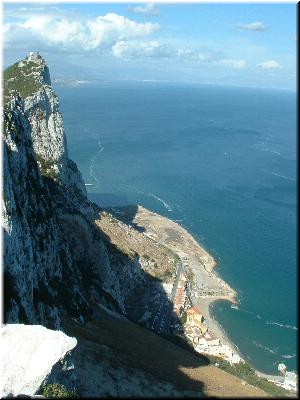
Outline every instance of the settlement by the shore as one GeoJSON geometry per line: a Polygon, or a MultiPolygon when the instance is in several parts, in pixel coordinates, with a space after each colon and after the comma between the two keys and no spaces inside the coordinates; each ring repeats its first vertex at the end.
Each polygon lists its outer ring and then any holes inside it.
{"type": "MultiPolygon", "coordinates": [[[[170,265],[175,271],[163,285],[164,290],[172,306],[171,313],[179,323],[172,323],[172,318],[169,319],[171,330],[176,334],[188,339],[197,353],[217,356],[233,364],[244,362],[243,358],[236,347],[228,338],[222,328],[212,316],[210,310],[212,303],[217,300],[224,300],[233,303],[233,307],[238,304],[236,291],[218,276],[215,270],[216,261],[183,227],[171,220],[148,210],[141,206],[128,206],[111,208],[104,212],[97,224],[101,225],[101,229],[108,234],[112,241],[122,246],[123,250],[140,253],[146,252],[156,259],[161,266],[161,278],[168,276],[170,265]],[[106,223],[106,218],[110,219],[114,215],[118,218],[115,220],[116,232],[111,229],[112,223],[106,223]],[[126,235],[122,235],[122,228],[126,229],[126,235]]],[[[268,376],[257,372],[258,376],[262,376],[288,390],[296,390],[297,384],[292,384],[279,376],[268,376]]],[[[165,326],[163,319],[151,325],[152,329],[165,326]]]]}
{"type": "Polygon", "coordinates": [[[237,293],[215,273],[216,263],[212,256],[182,227],[173,221],[146,209],[141,206],[136,206],[133,213],[133,207],[114,208],[109,210],[119,218],[131,226],[138,227],[146,238],[159,244],[168,251],[176,255],[178,261],[176,273],[173,283],[165,284],[166,292],[173,305],[173,315],[180,319],[182,323],[172,326],[173,332],[188,338],[196,351],[202,354],[209,354],[221,357],[232,363],[244,362],[235,347],[226,336],[222,329],[212,317],[209,310],[209,305],[216,300],[223,299],[237,304],[237,293]]]}

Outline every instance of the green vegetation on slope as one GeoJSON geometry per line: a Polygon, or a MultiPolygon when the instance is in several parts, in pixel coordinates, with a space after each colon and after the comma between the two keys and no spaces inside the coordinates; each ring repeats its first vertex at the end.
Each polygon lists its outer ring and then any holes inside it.
{"type": "Polygon", "coordinates": [[[253,368],[249,364],[245,363],[231,364],[221,358],[213,356],[207,356],[211,363],[219,363],[219,368],[243,380],[252,386],[257,387],[261,389],[268,394],[275,397],[287,397],[288,395],[287,391],[264,378],[258,376],[253,368]]]}
{"type": "MultiPolygon", "coordinates": [[[[258,376],[253,368],[249,364],[245,363],[231,364],[227,361],[217,356],[205,355],[205,356],[209,361],[211,365],[218,364],[220,369],[221,369],[232,375],[236,376],[250,385],[258,388],[262,390],[266,393],[272,396],[277,397],[288,397],[287,391],[264,378],[258,376]]],[[[199,357],[202,357],[196,353],[193,347],[191,342],[186,338],[181,337],[177,335],[167,334],[160,334],[164,339],[168,340],[177,345],[199,357]]]]}
{"type": "Polygon", "coordinates": [[[41,394],[47,398],[73,398],[77,397],[75,389],[73,389],[69,391],[63,385],[55,383],[51,384],[43,385],[41,389],[41,394]]]}
{"type": "Polygon", "coordinates": [[[50,160],[46,160],[37,154],[36,153],[36,158],[38,162],[40,165],[40,170],[42,175],[52,179],[56,181],[58,177],[56,172],[53,169],[54,164],[55,166],[55,161],[50,160]]]}
{"type": "Polygon", "coordinates": [[[20,61],[7,68],[4,72],[3,78],[4,80],[3,84],[3,88],[4,104],[8,101],[10,97],[10,92],[15,91],[20,93],[21,97],[25,98],[31,95],[40,89],[42,85],[38,81],[34,75],[34,72],[38,72],[37,64],[32,61],[23,61],[20,66],[20,61]]]}

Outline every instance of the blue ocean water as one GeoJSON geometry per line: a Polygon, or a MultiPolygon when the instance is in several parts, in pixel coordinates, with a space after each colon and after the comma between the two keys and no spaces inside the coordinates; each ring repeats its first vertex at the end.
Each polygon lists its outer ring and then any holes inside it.
{"type": "Polygon", "coordinates": [[[104,82],[83,87],[55,88],[59,96],[65,125],[70,156],[76,161],[86,182],[94,184],[88,188],[90,198],[104,206],[140,204],[179,222],[194,235],[218,261],[217,273],[238,292],[240,304],[238,309],[231,308],[229,303],[222,301],[214,303],[213,313],[242,354],[254,367],[266,373],[276,373],[278,362],[284,362],[289,369],[297,369],[297,344],[298,324],[297,320],[296,221],[297,203],[296,144],[296,93],[284,91],[167,84],[144,82],[104,82]]]}

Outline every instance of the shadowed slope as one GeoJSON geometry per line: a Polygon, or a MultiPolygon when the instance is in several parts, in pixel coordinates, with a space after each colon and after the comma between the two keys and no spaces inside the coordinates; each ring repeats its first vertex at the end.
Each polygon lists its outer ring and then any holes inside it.
{"type": "Polygon", "coordinates": [[[118,396],[138,396],[140,388],[142,383],[145,391],[140,395],[149,396],[180,396],[180,394],[190,397],[209,397],[213,396],[228,397],[267,397],[263,391],[248,385],[242,385],[239,379],[209,364],[207,358],[194,355],[157,335],[125,319],[109,316],[103,312],[98,314],[97,319],[83,326],[75,323],[69,319],[64,319],[64,327],[67,334],[75,336],[78,341],[78,345],[74,352],[75,367],[78,374],[78,385],[81,391],[80,395],[90,395],[93,390],[96,396],[114,395],[114,389],[115,385],[124,387],[118,387],[118,396]],[[119,375],[124,374],[123,367],[131,378],[123,376],[123,385],[119,375]],[[150,385],[148,393],[144,387],[150,385]],[[137,376],[137,370],[142,375],[137,376]],[[154,387],[159,384],[160,389],[154,387]],[[111,380],[109,386],[107,380],[111,380]]]}

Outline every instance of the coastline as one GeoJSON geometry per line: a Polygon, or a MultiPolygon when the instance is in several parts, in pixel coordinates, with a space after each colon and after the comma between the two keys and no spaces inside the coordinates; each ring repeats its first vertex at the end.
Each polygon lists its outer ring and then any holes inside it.
{"type": "MultiPolygon", "coordinates": [[[[179,260],[193,272],[194,283],[194,287],[191,291],[193,305],[197,306],[201,311],[207,327],[223,344],[229,346],[244,362],[244,358],[237,346],[230,340],[222,326],[212,315],[212,307],[215,302],[219,300],[228,301],[233,304],[239,304],[236,291],[227,284],[216,272],[217,262],[199,242],[184,228],[176,222],[168,218],[144,208],[143,206],[138,205],[136,206],[128,206],[108,208],[105,210],[127,225],[131,226],[133,230],[142,234],[147,241],[148,245],[152,243],[159,244],[162,251],[171,254],[179,260]]],[[[280,375],[268,375],[253,368],[258,376],[268,379],[277,379],[280,375]]]]}
{"type": "Polygon", "coordinates": [[[237,346],[230,340],[222,326],[213,316],[212,313],[212,307],[215,301],[219,300],[221,299],[208,299],[206,302],[202,300],[201,304],[206,323],[206,324],[211,331],[220,339],[222,343],[227,345],[233,349],[242,359],[244,359],[237,346]]]}
{"type": "Polygon", "coordinates": [[[187,269],[193,273],[193,282],[191,290],[193,304],[199,307],[205,319],[205,322],[210,331],[216,335],[222,342],[230,347],[242,358],[236,346],[232,343],[219,323],[213,317],[211,313],[211,306],[215,301],[220,300],[228,301],[233,304],[238,304],[237,296],[237,292],[232,288],[223,280],[219,276],[216,271],[217,264],[215,260],[200,243],[199,244],[188,231],[176,222],[169,219],[138,205],[139,206],[127,206],[110,208],[109,211],[119,219],[139,229],[143,229],[143,234],[155,241],[173,253],[179,259],[180,259],[187,269]]]}

